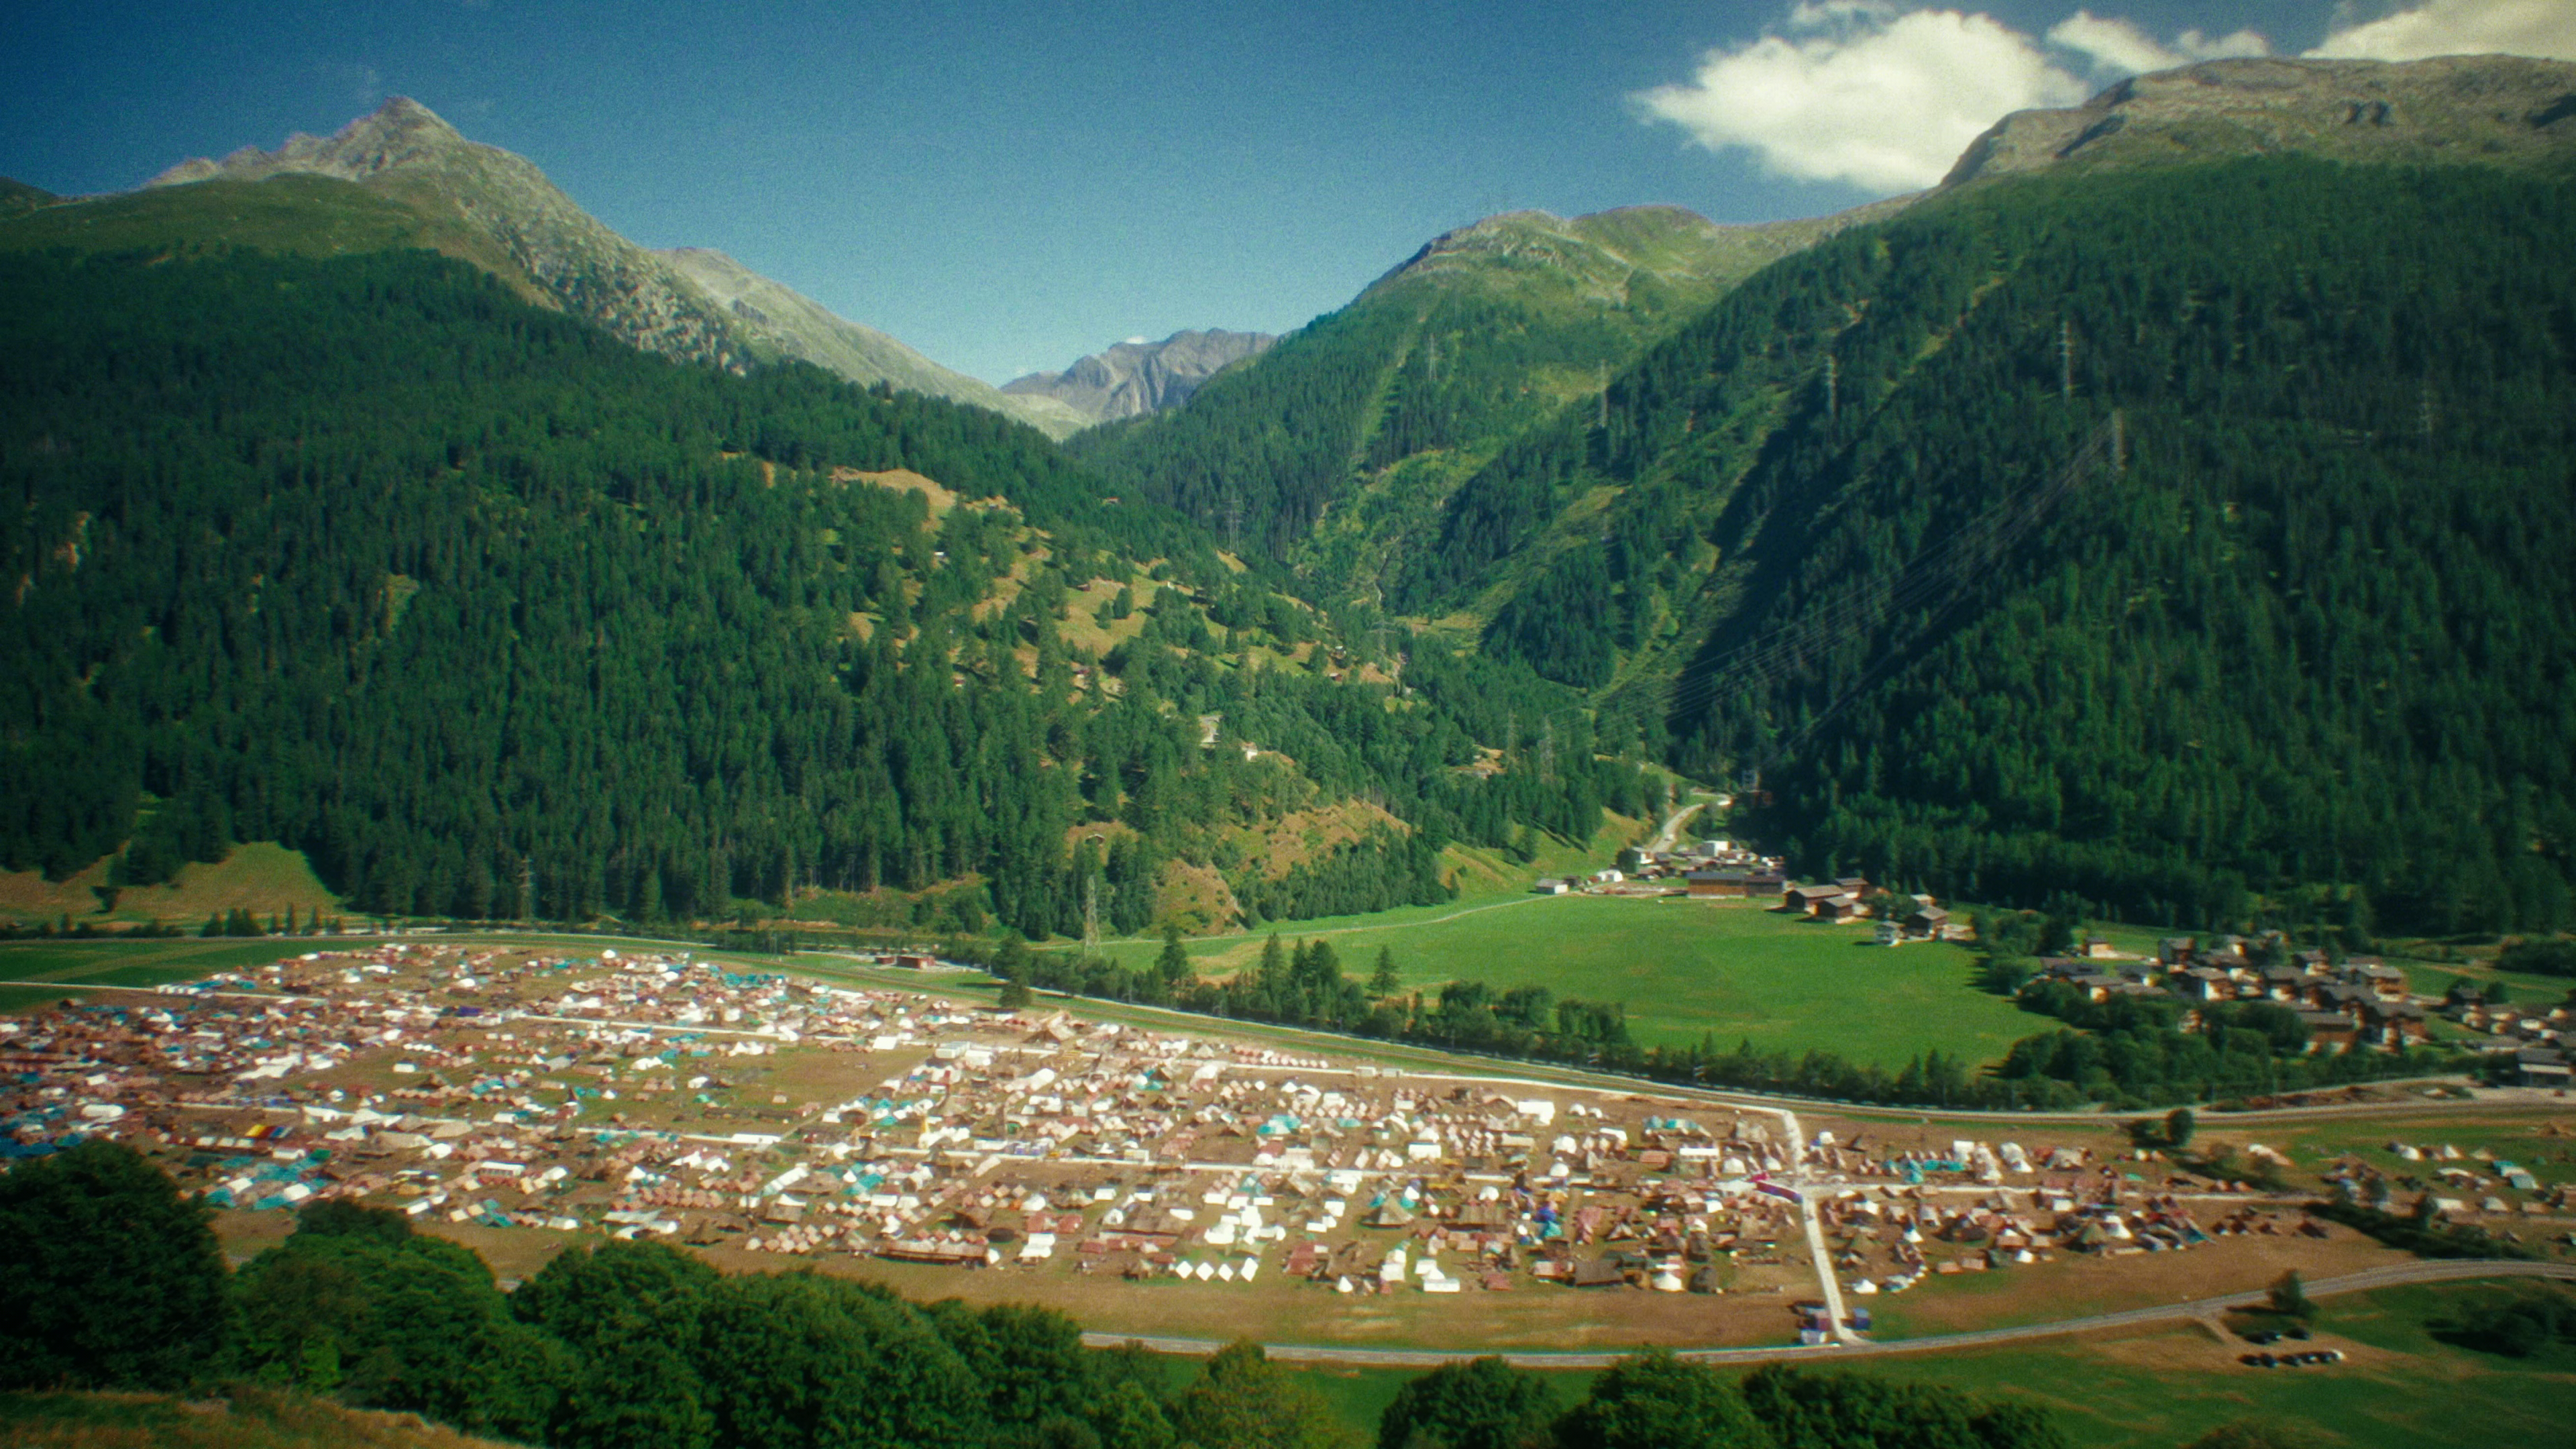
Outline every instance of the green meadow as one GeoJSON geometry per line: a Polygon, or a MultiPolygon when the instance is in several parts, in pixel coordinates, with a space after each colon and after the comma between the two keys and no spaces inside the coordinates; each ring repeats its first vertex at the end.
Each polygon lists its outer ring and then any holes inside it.
{"type": "MultiPolygon", "coordinates": [[[[2350,1358],[2339,1366],[2262,1370],[2237,1362],[2251,1346],[2196,1324],[2047,1340],[1975,1351],[1838,1359],[1823,1354],[1801,1366],[1954,1388],[1981,1398],[2023,1398],[2049,1408],[2073,1444],[2088,1449],[2172,1449],[2232,1421],[2250,1418],[2303,1426],[2323,1449],[2444,1449],[2461,1444],[2534,1445],[2565,1443],[2565,1415],[2576,1402],[2576,1349],[2562,1346],[2521,1361],[2442,1343],[2431,1330],[2473,1302],[2508,1290],[2484,1284],[2394,1288],[2321,1300],[2316,1343],[2345,1349],[2350,1358]]],[[[1351,1428],[1373,1437],[1383,1409],[1415,1370],[1294,1366],[1294,1375],[1328,1400],[1351,1428]]],[[[1559,1403],[1570,1405],[1590,1389],[1592,1372],[1548,1373],[1559,1403]]]]}
{"type": "MultiPolygon", "coordinates": [[[[1476,978],[1502,989],[1539,984],[1562,998],[1625,1002],[1631,1030],[1643,1043],[1690,1044],[1711,1033],[1723,1048],[1748,1040],[1760,1048],[1829,1050],[1856,1062],[1899,1068],[1913,1055],[1936,1048],[1980,1063],[1999,1058],[2011,1042],[2050,1025],[1973,985],[1975,956],[1963,946],[1931,942],[1882,949],[1868,927],[1793,920],[1753,902],[1694,901],[1687,898],[1517,895],[1466,904],[1282,924],[1282,944],[1319,939],[1331,942],[1346,973],[1365,980],[1382,948],[1390,952],[1405,990],[1433,994],[1447,981],[1476,978]]],[[[1194,963],[1203,975],[1224,975],[1256,963],[1267,932],[1188,942],[1194,963]]],[[[1160,948],[1153,942],[1121,942],[1103,948],[1128,965],[1145,965],[1160,948]]]]}
{"type": "Polygon", "coordinates": [[[41,940],[0,943],[0,981],[25,984],[0,985],[0,1009],[13,1009],[87,994],[82,987],[148,987],[195,980],[220,972],[247,969],[317,949],[332,949],[344,943],[326,938],[239,939],[182,937],[151,940],[41,940]]]}

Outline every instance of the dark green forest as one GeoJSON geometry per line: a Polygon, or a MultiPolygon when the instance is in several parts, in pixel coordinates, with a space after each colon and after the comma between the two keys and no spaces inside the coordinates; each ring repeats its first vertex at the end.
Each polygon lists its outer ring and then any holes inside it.
{"type": "Polygon", "coordinates": [[[1087,901],[1118,931],[1144,928],[1164,861],[1216,864],[1253,915],[1301,915],[1443,898],[1436,852],[1452,838],[1503,845],[1532,828],[1588,837],[1603,805],[1642,809],[1635,765],[1597,758],[1575,729],[1552,766],[1486,778],[1458,770],[1520,719],[1568,710],[1576,696],[1521,668],[1446,655],[1414,661],[1402,690],[1327,671],[1333,622],[1218,561],[1176,515],[1107,492],[1036,433],[971,408],[844,384],[797,365],[737,378],[639,355],[583,324],[522,305],[466,267],[418,253],[316,260],[234,253],[172,257],[0,257],[0,485],[21,507],[0,564],[12,587],[0,619],[0,859],[59,877],[115,852],[117,882],[146,885],[239,839],[288,843],[360,911],[468,916],[710,918],[812,887],[852,891],[980,882],[973,909],[1032,937],[1079,930],[1087,901]],[[1243,827],[1362,797],[1396,817],[1374,836],[1282,876],[1243,846],[1243,827]],[[1153,568],[1145,631],[1097,659],[1065,641],[1072,590],[1153,568]],[[970,501],[934,518],[922,496],[846,481],[835,469],[925,473],[970,501]],[[1198,716],[1274,754],[1201,747],[1198,716]]]}
{"type": "MultiPolygon", "coordinates": [[[[0,1388],[218,1391],[239,1383],[333,1397],[353,1406],[411,1411],[471,1432],[564,1449],[688,1449],[987,1445],[1008,1449],[1336,1449],[1356,1442],[1321,1397],[1243,1341],[1186,1370],[1138,1348],[1087,1349],[1072,1318],[1034,1305],[911,1302],[874,1283],[809,1271],[722,1276],[695,1255],[649,1241],[576,1244],[506,1293],[474,1251],[416,1231],[403,1214],[338,1201],[308,1205],[285,1241],[230,1271],[200,1201],[185,1198],[153,1162],[123,1145],[96,1139],[0,1173],[0,1388]]],[[[1768,1367],[1745,1380],[1656,1351],[1619,1361],[1571,1404],[1542,1376],[1487,1359],[1435,1369],[1406,1385],[1380,1422],[1381,1446],[1599,1449],[2065,1449],[2064,1431],[2038,1406],[1850,1375],[1768,1367]]]]}
{"type": "Polygon", "coordinates": [[[1398,603],[1417,614],[1454,609],[1529,549],[1572,501],[1606,485],[1622,490],[1601,525],[1520,586],[1485,632],[1486,650],[1590,690],[1703,779],[1761,772],[1743,832],[1787,848],[1797,868],[2024,906],[2069,890],[2102,915],[2197,924],[2273,918],[2369,928],[2549,930],[2576,921],[2576,575],[2576,305],[2576,202],[2563,186],[2480,169],[2402,170],[2269,157],[2210,167],[2012,180],[1937,198],[1769,267],[1612,384],[1605,427],[1578,417],[1520,440],[1451,497],[1437,545],[1416,551],[1398,603]],[[2123,453],[2053,485],[2115,411],[2126,422],[2123,453]]]}

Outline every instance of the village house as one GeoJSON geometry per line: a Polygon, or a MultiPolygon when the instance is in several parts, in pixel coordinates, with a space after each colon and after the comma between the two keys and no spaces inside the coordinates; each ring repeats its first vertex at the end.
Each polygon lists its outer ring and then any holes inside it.
{"type": "Polygon", "coordinates": [[[1870,888],[1866,878],[1850,877],[1824,884],[1810,885],[1789,884],[1784,887],[1782,908],[1792,914],[1837,920],[1858,919],[1868,914],[1861,901],[1870,888]]]}

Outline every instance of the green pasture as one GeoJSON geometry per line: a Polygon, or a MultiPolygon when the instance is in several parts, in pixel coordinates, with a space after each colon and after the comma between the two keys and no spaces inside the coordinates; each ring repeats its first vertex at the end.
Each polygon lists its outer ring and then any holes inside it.
{"type": "Polygon", "coordinates": [[[345,943],[324,938],[214,939],[185,937],[144,940],[42,940],[0,943],[0,981],[31,984],[0,985],[0,1010],[89,995],[82,987],[149,987],[198,979],[221,972],[256,968],[284,958],[345,943]]]}
{"type": "MultiPolygon", "coordinates": [[[[2562,1347],[2522,1361],[2447,1345],[2431,1329],[2471,1303],[2509,1291],[2492,1285],[2461,1284],[2394,1288],[2321,1300],[2316,1342],[2351,1354],[2345,1365],[2265,1370],[2236,1362],[2251,1347],[2196,1324],[2049,1340],[1981,1350],[1838,1360],[1824,1352],[1800,1366],[1950,1387],[1984,1399],[2019,1398],[2048,1407],[2074,1444],[2089,1449],[2172,1449],[2230,1421],[2249,1418],[2301,1424],[2319,1433],[2321,1445],[2363,1449],[2441,1449],[2465,1443],[2563,1444],[2566,1416],[2576,1405],[2576,1350],[2562,1347]]],[[[1289,1371],[1328,1400],[1351,1428],[1373,1438],[1379,1414],[1414,1371],[1297,1365],[1289,1371]]],[[[1560,1403],[1570,1405],[1588,1391],[1593,1373],[1549,1373],[1560,1403]]]]}
{"type": "Polygon", "coordinates": [[[2456,961],[2430,961],[2392,956],[2387,960],[2405,971],[2412,991],[2439,996],[2455,981],[2465,979],[2484,984],[2501,983],[2510,989],[2509,1001],[2516,1005],[2538,1005],[2544,1010],[2576,993],[2576,980],[2530,973],[2499,970],[2486,957],[2456,961]]]}
{"type": "Polygon", "coordinates": [[[2107,1449],[2158,1449],[2183,1444],[2232,1419],[2254,1418],[2302,1424],[2322,1432],[2325,1443],[2380,1449],[2434,1449],[2466,1443],[2523,1444],[2564,1443],[2565,1414],[2576,1404],[2576,1351],[2560,1348],[2530,1360],[2516,1360],[2454,1347],[2434,1339],[2430,1327],[2468,1303],[2501,1290],[2476,1286],[2398,1288],[2321,1300],[2317,1341],[2354,1355],[2345,1365],[2263,1371],[2235,1361],[2250,1345],[2216,1341],[2206,1327],[2184,1325],[2150,1332],[2070,1338],[1980,1351],[1873,1359],[1860,1366],[1868,1373],[1948,1385],[1980,1396],[2023,1395],[2054,1410],[2076,1444],[2107,1449]]]}
{"type": "MultiPolygon", "coordinates": [[[[2461,1113],[2445,1116],[2429,1104],[2425,1116],[2332,1120],[2241,1129],[2243,1134],[2284,1150],[2300,1170],[2322,1173],[2346,1152],[2390,1177],[2410,1176],[2429,1181],[2443,1168],[2460,1167],[2493,1177],[2492,1164],[2475,1158],[2480,1150],[2527,1168],[2544,1187],[2576,1179],[2576,1136],[2566,1135],[2576,1123],[2576,1103],[2568,1103],[2555,1112],[2542,1108],[2527,1114],[2461,1113]],[[2427,1149],[2449,1144],[2462,1154],[2461,1160],[2409,1162],[2387,1149],[2392,1141],[2427,1149]]],[[[2203,1115],[2200,1130],[2229,1129],[2224,1117],[2203,1115]]],[[[2523,1195],[2498,1188],[2507,1200],[2523,1195]]]]}
{"type": "MultiPolygon", "coordinates": [[[[1936,1048],[1980,1063],[1997,1059],[2012,1042],[2050,1025],[1975,987],[1973,954],[1960,944],[1918,943],[1892,949],[1875,946],[1870,928],[1793,920],[1754,903],[1694,901],[1683,897],[1521,896],[1486,902],[1283,924],[1282,942],[1331,941],[1346,974],[1365,980],[1381,948],[1390,950],[1405,990],[1431,994],[1451,980],[1479,979],[1501,990],[1539,984],[1562,998],[1625,1002],[1632,1032],[1644,1043],[1691,1044],[1712,1033],[1722,1048],[1748,1040],[1759,1048],[1831,1051],[1856,1062],[1899,1068],[1914,1055],[1936,1048]]],[[[1257,962],[1263,936],[1237,935],[1188,943],[1201,974],[1223,975],[1257,962]]],[[[1122,943],[1105,949],[1129,965],[1145,965],[1160,948],[1152,943],[1122,943]]]]}

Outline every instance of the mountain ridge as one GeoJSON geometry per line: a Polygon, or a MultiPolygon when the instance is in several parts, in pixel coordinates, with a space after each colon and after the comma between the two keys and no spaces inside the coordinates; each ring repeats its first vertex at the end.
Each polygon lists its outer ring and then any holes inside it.
{"type": "Polygon", "coordinates": [[[854,382],[889,385],[987,408],[1062,438],[1078,424],[1061,410],[1017,398],[943,366],[881,332],[841,318],[811,300],[716,253],[658,252],[638,246],[596,219],[552,183],[535,163],[504,149],[473,141],[419,102],[398,95],[328,138],[297,132],[272,152],[246,145],[218,160],[191,157],[145,181],[146,192],[218,181],[257,182],[284,175],[312,175],[347,181],[405,204],[438,223],[486,238],[506,265],[487,255],[466,257],[499,272],[537,300],[596,322],[623,340],[648,351],[736,371],[784,357],[809,362],[854,382]]]}
{"type": "Polygon", "coordinates": [[[1012,397],[1053,399],[1066,405],[1088,424],[1157,412],[1184,404],[1208,378],[1224,368],[1263,352],[1278,339],[1271,334],[1208,329],[1179,331],[1157,342],[1125,341],[1079,359],[1061,371],[1031,373],[1002,384],[1001,392],[1012,397]]]}
{"type": "Polygon", "coordinates": [[[2013,112],[1970,144],[1938,189],[2059,166],[2183,164],[2230,155],[2299,152],[2350,162],[2521,165],[2576,171],[2576,63],[2511,56],[2449,56],[2408,62],[2260,57],[2214,60],[2122,80],[2077,107],[2013,112]]]}
{"type": "Polygon", "coordinates": [[[1437,236],[1340,307],[1210,381],[1182,408],[1091,429],[1070,445],[1122,486],[1225,531],[1230,548],[1249,530],[1254,545],[1358,599],[1383,589],[1398,558],[1423,539],[1449,494],[1511,438],[1591,396],[1647,347],[1768,264],[1848,228],[1900,211],[1914,199],[1900,196],[1823,217],[1744,225],[1719,224],[1677,205],[1631,206],[1569,219],[1538,211],[1507,212],[1437,236]]]}

